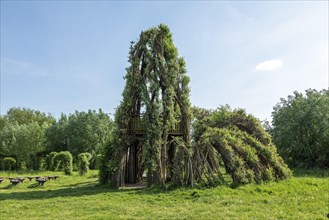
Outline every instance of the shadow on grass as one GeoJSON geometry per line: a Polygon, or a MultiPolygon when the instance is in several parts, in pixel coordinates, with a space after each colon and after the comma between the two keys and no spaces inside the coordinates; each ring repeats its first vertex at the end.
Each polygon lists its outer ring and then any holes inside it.
{"type": "Polygon", "coordinates": [[[30,189],[39,187],[38,183],[33,183],[30,185],[26,187],[30,189]]]}
{"type": "MultiPolygon", "coordinates": [[[[118,192],[118,190],[115,190],[107,188],[94,184],[88,184],[80,187],[70,188],[63,188],[52,190],[40,190],[36,191],[20,192],[5,193],[1,194],[0,198],[0,202],[2,200],[40,200],[53,198],[60,197],[77,197],[89,195],[95,195],[107,192],[118,192]]],[[[33,184],[28,187],[29,188],[38,188],[40,187],[34,184],[33,184]]]]}
{"type": "Polygon", "coordinates": [[[95,184],[93,185],[98,185],[98,181],[97,180],[94,180],[90,181],[80,182],[76,183],[63,185],[60,187],[80,187],[86,185],[95,184]]]}
{"type": "MultiPolygon", "coordinates": [[[[33,189],[37,189],[34,191],[13,192],[9,193],[1,193],[0,197],[0,201],[5,200],[44,200],[52,198],[61,197],[79,197],[84,196],[95,195],[105,193],[114,193],[119,194],[123,193],[145,195],[166,193],[170,193],[179,190],[183,190],[193,189],[190,187],[180,187],[173,185],[159,186],[155,186],[148,188],[141,188],[125,187],[118,189],[120,190],[110,188],[109,186],[103,186],[99,185],[96,181],[90,181],[86,182],[78,183],[57,186],[62,188],[55,189],[51,189],[47,190],[46,186],[43,187],[33,183],[26,188],[33,189]]],[[[328,178],[329,176],[329,170],[319,169],[309,169],[303,170],[299,169],[294,171],[294,176],[298,178],[299,177],[305,177],[328,178]]],[[[9,184],[0,188],[0,190],[6,190],[11,189],[16,187],[10,184],[9,184]]],[[[209,188],[209,187],[196,186],[194,189],[198,189],[209,188]]]]}
{"type": "Polygon", "coordinates": [[[325,169],[316,168],[312,169],[293,169],[293,176],[296,177],[307,177],[324,178],[328,178],[329,176],[329,169],[325,169]]]}
{"type": "MultiPolygon", "coordinates": [[[[32,189],[36,189],[40,188],[40,190],[32,191],[17,192],[7,193],[2,193],[0,197],[0,201],[5,200],[44,200],[52,198],[61,197],[79,197],[84,196],[95,195],[105,193],[109,193],[138,194],[143,195],[148,194],[153,194],[168,193],[177,190],[182,189],[182,187],[177,187],[168,188],[156,186],[148,188],[133,188],[125,187],[118,189],[114,189],[107,186],[103,186],[98,184],[93,181],[86,184],[86,182],[73,184],[65,185],[65,188],[53,189],[45,190],[47,189],[37,184],[31,184],[26,188],[32,189]]],[[[0,189],[10,189],[15,186],[8,185],[0,189]]],[[[187,189],[188,187],[183,187],[187,189]]]]}
{"type": "MultiPolygon", "coordinates": [[[[15,185],[9,184],[8,185],[2,188],[0,188],[0,190],[3,189],[10,189],[15,187],[15,185]]],[[[1,198],[1,197],[0,196],[0,198],[1,198]]]]}

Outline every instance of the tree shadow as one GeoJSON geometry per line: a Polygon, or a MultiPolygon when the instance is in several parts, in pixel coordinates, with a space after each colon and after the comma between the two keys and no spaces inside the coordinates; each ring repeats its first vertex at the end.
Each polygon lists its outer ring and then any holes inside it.
{"type": "Polygon", "coordinates": [[[293,176],[296,177],[309,177],[324,178],[328,178],[329,176],[329,169],[323,169],[317,168],[309,169],[305,169],[295,168],[297,169],[293,169],[293,176]]]}
{"type": "MultiPolygon", "coordinates": [[[[3,200],[42,200],[59,197],[77,197],[89,195],[95,195],[107,192],[111,192],[111,191],[115,192],[119,190],[117,190],[109,189],[93,183],[82,186],[73,188],[69,187],[70,188],[63,188],[52,190],[41,190],[25,192],[21,192],[3,193],[0,197],[0,201],[3,200]]],[[[28,187],[31,188],[38,188],[40,187],[34,184],[33,184],[28,187]]],[[[11,188],[10,186],[8,189],[11,188]]]]}
{"type": "Polygon", "coordinates": [[[91,180],[93,181],[77,182],[79,183],[69,184],[63,185],[60,187],[82,187],[80,186],[95,184],[93,185],[98,186],[98,181],[96,180],[91,180]]]}
{"type": "Polygon", "coordinates": [[[0,190],[11,189],[15,187],[17,185],[14,185],[10,183],[11,184],[8,184],[4,187],[0,188],[0,190]]]}
{"type": "MultiPolygon", "coordinates": [[[[169,193],[176,190],[183,188],[181,187],[166,188],[164,187],[156,186],[148,188],[139,188],[123,187],[119,189],[114,189],[107,186],[100,185],[94,182],[87,183],[83,182],[85,183],[80,183],[65,185],[65,188],[51,189],[47,190],[46,187],[38,186],[38,184],[30,184],[27,188],[33,189],[37,189],[34,191],[22,192],[2,193],[0,197],[0,201],[5,200],[44,200],[59,197],[79,197],[84,196],[95,195],[105,193],[119,193],[136,194],[145,195],[165,193],[169,193]]],[[[9,189],[15,187],[8,184],[4,189],[9,189]]]]}
{"type": "Polygon", "coordinates": [[[30,189],[32,188],[36,188],[40,186],[39,185],[38,183],[33,183],[30,185],[26,187],[30,189]]]}
{"type": "MultiPolygon", "coordinates": [[[[119,189],[113,189],[108,186],[100,185],[95,181],[89,181],[87,182],[77,183],[60,186],[62,188],[56,189],[48,189],[48,191],[46,187],[39,187],[37,183],[30,184],[27,188],[33,189],[33,188],[37,189],[35,191],[21,192],[2,193],[0,197],[0,201],[5,200],[44,200],[52,198],[61,197],[79,197],[83,196],[94,195],[105,193],[123,193],[145,195],[153,195],[165,193],[171,193],[178,190],[187,189],[198,189],[209,188],[207,187],[196,187],[194,188],[186,186],[185,187],[172,185],[147,187],[145,188],[123,187],[119,189]]],[[[294,170],[294,177],[305,177],[328,178],[329,176],[329,169],[298,169],[294,170]]],[[[6,190],[14,188],[16,186],[9,184],[1,188],[0,190],[6,190]]],[[[222,186],[227,187],[225,184],[222,186]]]]}

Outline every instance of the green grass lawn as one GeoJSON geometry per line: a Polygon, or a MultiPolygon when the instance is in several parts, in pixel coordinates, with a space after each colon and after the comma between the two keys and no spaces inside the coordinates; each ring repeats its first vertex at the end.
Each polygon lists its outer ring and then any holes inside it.
{"type": "Polygon", "coordinates": [[[124,188],[115,191],[97,184],[97,171],[91,171],[88,175],[80,177],[76,172],[71,176],[66,176],[62,173],[46,172],[20,173],[16,172],[10,173],[0,172],[0,176],[10,177],[36,175],[60,175],[60,179],[47,181],[43,187],[37,186],[36,181],[27,179],[16,186],[11,186],[9,180],[4,180],[0,185],[0,218],[5,220],[12,219],[327,219],[326,215],[329,213],[329,176],[328,171],[320,170],[313,171],[305,170],[296,172],[294,177],[285,181],[269,183],[260,185],[247,185],[233,189],[227,186],[220,186],[213,188],[198,189],[194,188],[179,188],[168,190],[161,188],[140,189],[124,188]]]}

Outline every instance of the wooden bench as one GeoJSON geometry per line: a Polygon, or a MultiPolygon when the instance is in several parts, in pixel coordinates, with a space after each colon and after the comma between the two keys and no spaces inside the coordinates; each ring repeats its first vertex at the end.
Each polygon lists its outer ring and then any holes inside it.
{"type": "Polygon", "coordinates": [[[24,182],[25,178],[23,177],[19,177],[15,178],[17,179],[21,182],[24,182]]]}
{"type": "Polygon", "coordinates": [[[41,177],[39,176],[29,176],[26,178],[28,178],[30,182],[32,179],[37,179],[41,177]]]}
{"type": "Polygon", "coordinates": [[[44,186],[44,184],[48,179],[44,177],[45,178],[42,178],[40,177],[35,180],[37,181],[39,186],[44,186]]]}
{"type": "Polygon", "coordinates": [[[13,178],[9,178],[9,179],[12,184],[12,185],[16,185],[21,182],[19,179],[13,178]]]}
{"type": "Polygon", "coordinates": [[[60,176],[55,175],[53,176],[47,176],[50,181],[52,179],[55,180],[60,176]]]}
{"type": "Polygon", "coordinates": [[[30,182],[32,179],[40,178],[36,176],[28,176],[27,178],[28,178],[30,182]]]}

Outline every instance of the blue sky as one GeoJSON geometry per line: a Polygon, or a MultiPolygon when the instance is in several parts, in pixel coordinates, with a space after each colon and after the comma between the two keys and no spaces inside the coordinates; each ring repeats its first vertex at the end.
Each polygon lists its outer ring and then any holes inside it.
{"type": "Polygon", "coordinates": [[[130,41],[137,40],[141,31],[161,23],[167,24],[172,31],[174,42],[181,56],[185,58],[191,81],[191,104],[206,108],[214,108],[224,104],[244,108],[261,120],[270,119],[272,108],[282,97],[286,97],[294,91],[303,91],[309,88],[320,89],[328,89],[328,1],[270,1],[198,2],[194,1],[188,2],[162,1],[158,2],[80,1],[1,1],[1,114],[5,114],[10,107],[27,107],[49,113],[57,117],[62,113],[72,113],[76,110],[81,111],[102,108],[105,112],[112,113],[119,103],[125,82],[123,78],[128,63],[127,59],[130,41]]]}

